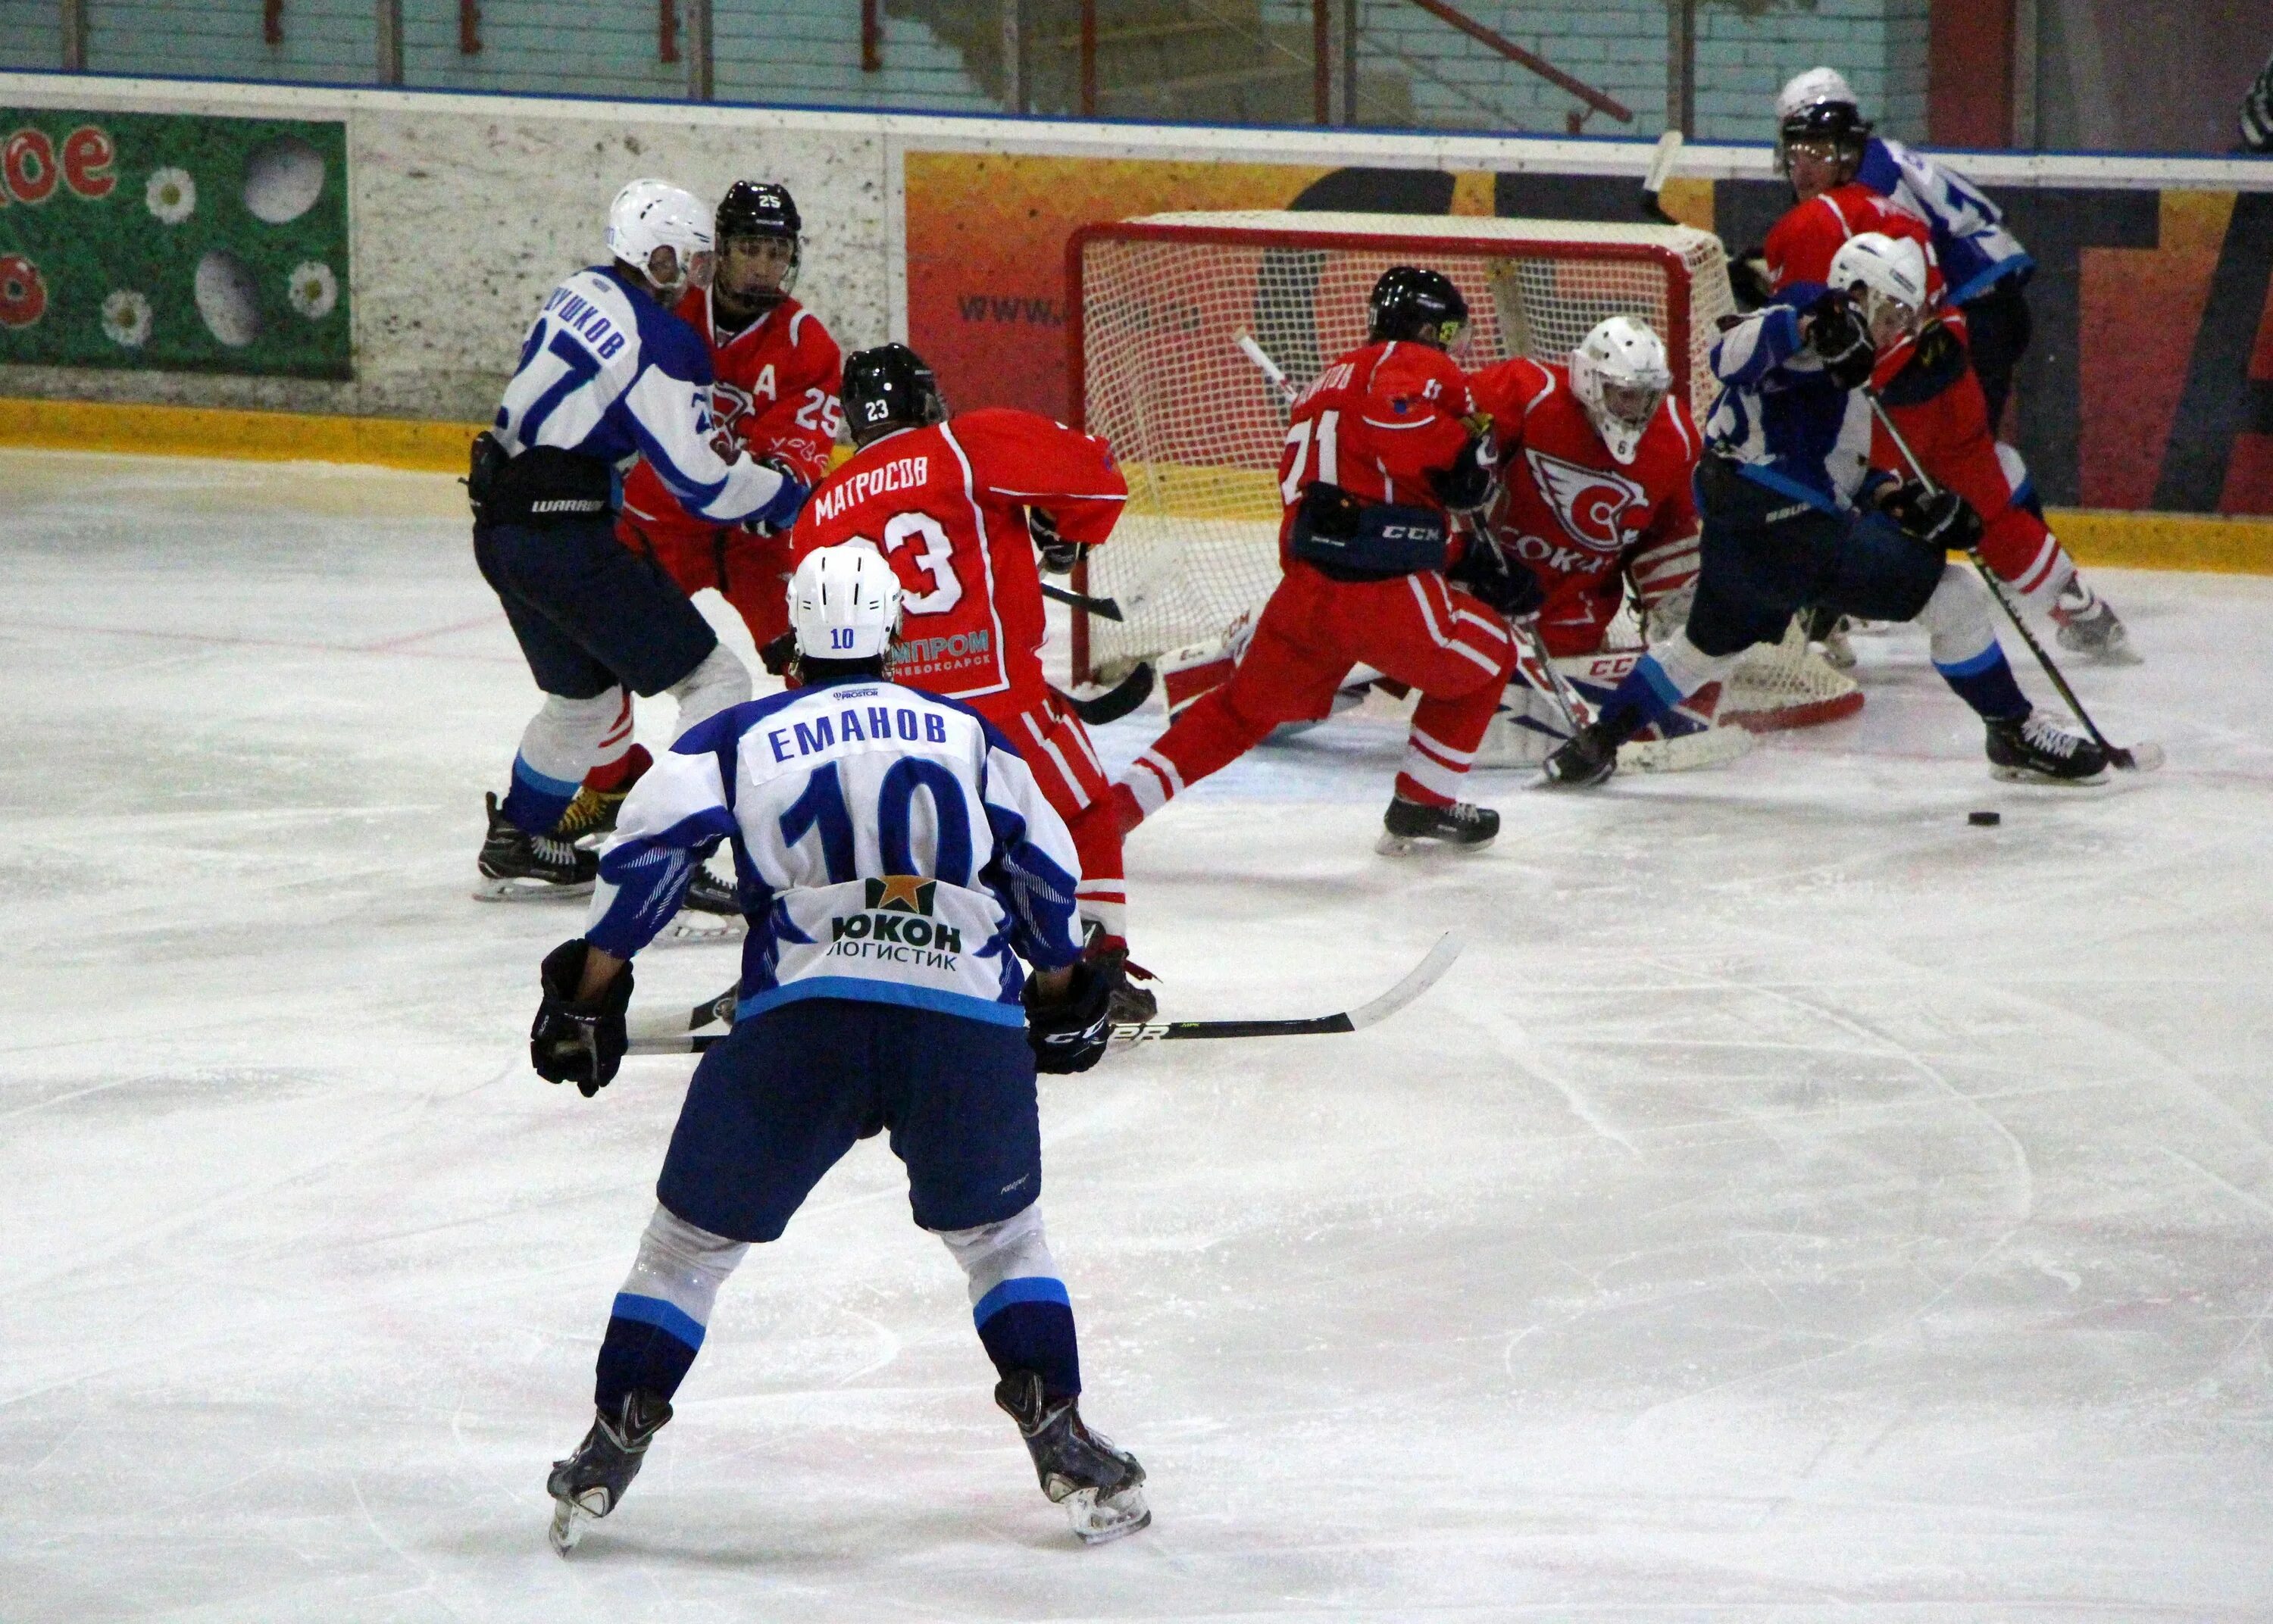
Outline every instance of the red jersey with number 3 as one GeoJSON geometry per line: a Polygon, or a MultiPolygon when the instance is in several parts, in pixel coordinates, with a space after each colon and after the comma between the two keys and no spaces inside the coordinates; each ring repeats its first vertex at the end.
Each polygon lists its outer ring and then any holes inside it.
{"type": "MultiPolygon", "coordinates": [[[[707,339],[713,355],[712,416],[717,424],[756,455],[781,458],[809,485],[817,483],[829,473],[842,421],[838,397],[842,384],[841,348],[819,319],[790,297],[737,333],[720,334],[709,288],[695,288],[682,297],[674,311],[707,339]]],[[[662,541],[699,538],[706,543],[720,527],[689,514],[643,460],[624,481],[623,512],[650,535],[662,541]]]]}
{"type": "Polygon", "coordinates": [[[1347,354],[1327,368],[1294,405],[1279,469],[1282,500],[1287,505],[1281,532],[1282,563],[1292,560],[1288,543],[1294,509],[1303,486],[1317,480],[1338,485],[1362,502],[1407,504],[1443,511],[1428,474],[1451,466],[1471,436],[1464,420],[1473,413],[1466,377],[1444,352],[1419,342],[1392,341],[1369,345],[1347,354]]]}
{"type": "Polygon", "coordinates": [[[1489,530],[1504,552],[1532,570],[1547,595],[1538,624],[1554,655],[1592,653],[1623,602],[1629,573],[1645,607],[1695,580],[1698,521],[1690,483],[1702,445],[1684,402],[1669,394],[1643,434],[1632,463],[1617,462],[1571,388],[1567,366],[1518,358],[1486,369],[1468,379],[1477,408],[1491,415],[1502,482],[1489,513],[1489,530]]]}
{"type": "Polygon", "coordinates": [[[1049,514],[1064,541],[1094,546],[1107,538],[1127,499],[1127,485],[1105,442],[1031,413],[997,407],[961,414],[944,424],[897,430],[869,443],[814,490],[794,529],[793,560],[823,546],[865,541],[891,561],[907,595],[891,677],[911,686],[964,701],[1009,692],[1035,704],[1045,685],[1039,655],[1046,632],[1040,580],[1024,510],[1033,506],[1049,514]]]}

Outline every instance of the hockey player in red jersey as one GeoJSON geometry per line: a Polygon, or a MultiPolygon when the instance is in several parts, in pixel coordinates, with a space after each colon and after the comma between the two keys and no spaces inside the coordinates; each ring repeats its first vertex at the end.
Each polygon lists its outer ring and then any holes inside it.
{"type": "Polygon", "coordinates": [[[842,395],[857,453],[816,488],[793,534],[792,563],[822,546],[868,544],[891,561],[906,590],[901,635],[891,662],[892,680],[969,705],[1011,740],[1070,832],[1080,860],[1079,912],[1092,927],[1091,955],[1114,982],[1114,1020],[1149,1020],[1156,1001],[1127,982],[1126,894],[1120,827],[1108,797],[1108,781],[1083,723],[1046,684],[1039,660],[1046,628],[1035,549],[1054,571],[1069,570],[1084,549],[1106,541],[1127,501],[1127,485],[1105,442],[1021,409],[985,408],[949,417],[932,370],[907,346],[890,344],[855,354],[845,364],[842,395]]]}
{"type": "MultiPolygon", "coordinates": [[[[1929,266],[1930,301],[1924,321],[1881,353],[1873,384],[1905,439],[1935,482],[1960,494],[1982,517],[1984,530],[1977,550],[1993,571],[2051,616],[2061,646],[2109,663],[2137,662],[2122,621],[2080,576],[2071,558],[2048,528],[2019,453],[1995,440],[1985,397],[1970,363],[1965,318],[1947,299],[1928,224],[1857,177],[1872,131],[1852,103],[1832,101],[1799,106],[1782,120],[1781,152],[1797,200],[1766,239],[1767,273],[1776,299],[1804,307],[1823,292],[1833,258],[1849,238],[1870,231],[1920,243],[1929,266]]],[[[1905,479],[1910,472],[1881,427],[1872,450],[1872,464],[1905,479]]]]}
{"type": "MultiPolygon", "coordinates": [[[[1647,623],[1680,620],[1698,575],[1699,522],[1690,486],[1702,444],[1685,404],[1672,393],[1673,378],[1663,343],[1647,325],[1622,315],[1601,322],[1564,363],[1510,359],[1469,377],[1475,408],[1490,418],[1501,482],[1485,526],[1503,553],[1535,576],[1544,599],[1535,624],[1545,651],[1584,698],[1606,700],[1630,661],[1596,672],[1588,668],[1631,590],[1647,623]]],[[[1541,686],[1553,678],[1520,662],[1501,705],[1502,715],[1542,757],[1570,733],[1561,700],[1541,686]]],[[[1666,720],[1671,729],[1705,727],[1718,697],[1717,685],[1666,720]]]]}
{"type": "MultiPolygon", "coordinates": [[[[1454,557],[1447,513],[1481,508],[1491,491],[1489,444],[1476,430],[1466,379],[1446,353],[1466,326],[1467,304],[1448,278],[1437,272],[1398,266],[1383,274],[1370,295],[1369,342],[1329,365],[1294,407],[1280,465],[1282,574],[1230,679],[1194,701],[1114,785],[1124,827],[1131,829],[1179,791],[1236,760],[1282,722],[1324,718],[1352,667],[1362,664],[1422,692],[1379,849],[1404,852],[1423,843],[1481,849],[1497,836],[1498,813],[1457,799],[1515,656],[1506,623],[1480,595],[1454,588],[1446,572],[1454,557]]],[[[1477,546],[1457,561],[1489,597],[1521,580],[1489,546],[1477,546]]]]}

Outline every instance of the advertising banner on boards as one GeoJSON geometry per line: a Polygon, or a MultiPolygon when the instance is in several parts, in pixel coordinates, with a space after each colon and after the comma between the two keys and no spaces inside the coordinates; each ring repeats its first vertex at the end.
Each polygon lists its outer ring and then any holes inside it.
{"type": "Polygon", "coordinates": [[[339,378],[352,376],[345,123],[54,109],[0,109],[0,362],[339,378]]]}

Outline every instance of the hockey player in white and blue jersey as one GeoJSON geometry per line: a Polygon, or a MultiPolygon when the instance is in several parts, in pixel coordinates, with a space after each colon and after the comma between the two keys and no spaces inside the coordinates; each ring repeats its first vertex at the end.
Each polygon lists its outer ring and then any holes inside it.
{"type": "Polygon", "coordinates": [[[574,1455],[554,1465],[552,1544],[563,1552],[621,1499],[703,1341],[716,1291],[752,1244],[775,1240],[817,1181],[859,1138],[883,1129],[908,1171],[914,1221],[939,1235],[967,1273],[978,1335],[999,1372],[995,1402],[1016,1420],[1044,1489],[1092,1544],[1136,1531],[1149,1522],[1139,1463],[1083,1424],[1075,1321],[1042,1229],[1036,1073],[1086,1070],[1104,1051],[1110,984],[1084,965],[1075,921],[1077,864],[1069,836],[1011,744],[968,707],[884,679],[903,595],[890,565],[866,545],[816,550],[801,563],[789,587],[801,688],[727,709],[681,736],[631,791],[602,857],[586,934],[550,954],[530,1050],[537,1071],[593,1095],[610,1080],[624,1051],[631,958],[676,910],[694,866],[721,841],[732,842],[748,928],[736,1024],[697,1066],[657,1184],[658,1205],[610,1318],[596,1364],[596,1420],[574,1455]]]}
{"type": "Polygon", "coordinates": [[[606,236],[611,263],[575,273],[555,289],[532,325],[491,428],[476,440],[469,480],[476,564],[499,595],[545,701],[523,734],[504,801],[490,797],[489,829],[478,861],[489,897],[530,888],[581,894],[593,881],[593,856],[549,836],[626,707],[626,690],[677,696],[681,730],[750,695],[749,674],[660,566],[618,544],[611,533],[622,470],[642,455],[691,511],[724,525],[750,520],[784,528],[794,519],[806,489],[789,470],[754,460],[714,430],[709,408],[713,364],[704,340],[670,308],[683,290],[708,280],[711,253],[710,214],[688,193],[657,180],[627,184],[611,205],[606,236]]]}
{"type": "Polygon", "coordinates": [[[1734,323],[1713,347],[1712,367],[1724,385],[1707,423],[1694,487],[1702,523],[1699,581],[1685,629],[1639,661],[1594,719],[1545,764],[1549,782],[1579,787],[1602,782],[1615,769],[1617,746],[1707,683],[1725,677],[1748,647],[1777,640],[1803,603],[1874,620],[1924,622],[1937,672],[1984,720],[1987,754],[1997,776],[2060,782],[2096,782],[2106,773],[2104,751],[2029,707],[1999,645],[1986,588],[1947,552],[1971,548],[1981,536],[1981,518],[1955,493],[1900,482],[1868,468],[1872,422],[1866,388],[1878,349],[1917,321],[1926,304],[1926,263],[1918,243],[1869,232],[1849,239],[1831,263],[1832,287],[1804,310],[1772,303],[1734,323]]]}

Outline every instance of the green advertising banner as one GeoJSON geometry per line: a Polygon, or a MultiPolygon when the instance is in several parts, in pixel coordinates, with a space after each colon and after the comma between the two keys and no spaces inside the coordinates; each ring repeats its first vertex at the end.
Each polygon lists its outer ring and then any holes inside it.
{"type": "Polygon", "coordinates": [[[0,112],[0,363],[200,370],[344,379],[351,375],[345,129],[343,123],[18,109],[0,112]]]}

